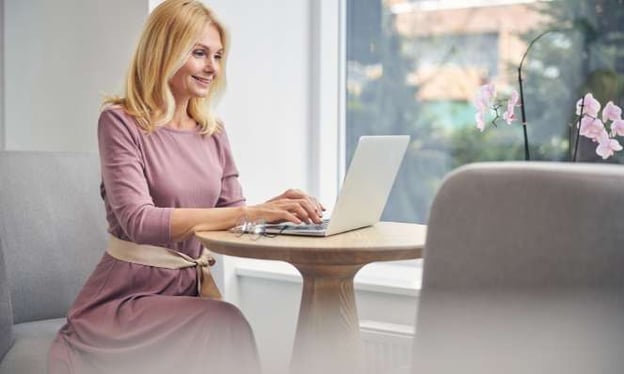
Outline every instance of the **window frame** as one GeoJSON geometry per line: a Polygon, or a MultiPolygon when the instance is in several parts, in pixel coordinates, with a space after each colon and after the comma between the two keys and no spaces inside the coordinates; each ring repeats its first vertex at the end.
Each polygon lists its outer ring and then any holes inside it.
{"type": "Polygon", "coordinates": [[[315,195],[324,203],[330,215],[345,173],[346,69],[346,0],[320,0],[311,2],[311,36],[312,62],[310,71],[311,83],[311,129],[312,153],[310,157],[310,192],[315,195]]]}

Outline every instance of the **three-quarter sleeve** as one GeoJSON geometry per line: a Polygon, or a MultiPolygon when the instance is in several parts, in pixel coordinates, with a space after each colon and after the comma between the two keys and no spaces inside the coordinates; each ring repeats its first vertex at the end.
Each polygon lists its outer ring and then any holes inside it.
{"type": "Polygon", "coordinates": [[[230,144],[225,129],[220,132],[221,133],[214,135],[219,137],[219,142],[221,146],[221,156],[223,168],[223,173],[221,181],[221,192],[217,203],[217,207],[228,207],[245,205],[246,200],[243,194],[242,188],[238,179],[239,173],[233,158],[230,144]]]}
{"type": "Polygon", "coordinates": [[[141,244],[151,244],[155,245],[167,243],[171,240],[170,225],[171,215],[173,208],[156,207],[150,194],[144,170],[137,134],[139,130],[135,124],[130,122],[117,111],[110,109],[105,109],[100,116],[98,126],[98,140],[101,165],[102,180],[107,202],[121,228],[131,241],[141,244]]]}

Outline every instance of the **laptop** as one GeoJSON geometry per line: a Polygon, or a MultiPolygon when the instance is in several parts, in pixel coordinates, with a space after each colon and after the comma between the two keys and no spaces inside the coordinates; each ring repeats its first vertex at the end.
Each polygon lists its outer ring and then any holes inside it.
{"type": "Polygon", "coordinates": [[[331,218],[325,220],[320,224],[298,224],[290,223],[268,224],[264,227],[267,234],[299,235],[324,237],[372,225],[379,222],[410,139],[408,135],[399,135],[395,136],[364,136],[360,137],[341,189],[337,198],[331,218]]]}

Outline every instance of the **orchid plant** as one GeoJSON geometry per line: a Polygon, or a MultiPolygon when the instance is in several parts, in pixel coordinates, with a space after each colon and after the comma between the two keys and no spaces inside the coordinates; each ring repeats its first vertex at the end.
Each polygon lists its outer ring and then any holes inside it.
{"type": "MultiPolygon", "coordinates": [[[[607,159],[624,148],[615,137],[624,137],[624,120],[622,116],[622,109],[610,100],[604,107],[600,116],[601,105],[599,101],[594,98],[592,93],[588,93],[576,103],[577,127],[577,141],[575,147],[573,160],[576,160],[576,151],[578,147],[578,137],[583,136],[597,143],[596,152],[603,159],[607,159]]],[[[516,119],[514,108],[523,104],[519,103],[519,93],[513,89],[508,99],[498,97],[494,83],[489,83],[479,87],[474,103],[477,110],[475,117],[477,127],[482,133],[485,129],[488,122],[496,127],[499,120],[503,120],[510,126],[516,119]],[[504,107],[505,111],[501,113],[504,107]]]]}
{"type": "Polygon", "coordinates": [[[597,143],[596,152],[602,159],[606,159],[614,155],[614,153],[624,149],[615,136],[624,136],[624,121],[622,118],[622,109],[610,101],[603,107],[601,118],[599,116],[601,106],[600,102],[593,97],[592,93],[587,93],[583,98],[579,99],[576,105],[576,113],[579,117],[577,125],[579,135],[586,137],[597,143]],[[607,132],[607,124],[611,129],[607,132]]]}
{"type": "MultiPolygon", "coordinates": [[[[576,108],[576,114],[578,118],[576,125],[576,138],[573,155],[571,155],[572,162],[576,159],[580,136],[588,138],[598,144],[595,151],[602,159],[607,159],[623,149],[616,136],[624,137],[624,121],[622,117],[622,109],[611,101],[606,104],[602,112],[601,119],[599,115],[601,103],[593,97],[592,93],[588,93],[577,101],[576,108]],[[607,132],[607,124],[611,129],[607,132]]],[[[506,100],[498,97],[495,85],[491,82],[479,87],[474,103],[477,110],[475,118],[477,128],[482,132],[484,131],[488,120],[495,128],[499,120],[503,120],[510,125],[516,119],[514,111],[515,107],[519,106],[521,110],[521,123],[523,127],[525,160],[530,160],[526,122],[526,112],[523,89],[522,66],[533,45],[544,36],[552,32],[560,32],[566,29],[550,29],[541,33],[530,42],[523,55],[517,70],[518,74],[519,93],[512,89],[511,94],[506,100]],[[500,113],[504,107],[505,111],[500,113]]]]}

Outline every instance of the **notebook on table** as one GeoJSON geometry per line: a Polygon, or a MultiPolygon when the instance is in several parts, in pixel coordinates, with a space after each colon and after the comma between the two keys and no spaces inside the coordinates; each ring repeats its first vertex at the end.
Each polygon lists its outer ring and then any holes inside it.
{"type": "Polygon", "coordinates": [[[269,234],[301,235],[306,236],[328,236],[372,225],[379,222],[395,179],[409,142],[409,135],[397,135],[395,136],[364,136],[360,137],[342,186],[337,198],[332,215],[321,224],[297,224],[291,223],[269,224],[265,225],[265,232],[269,234]]]}

